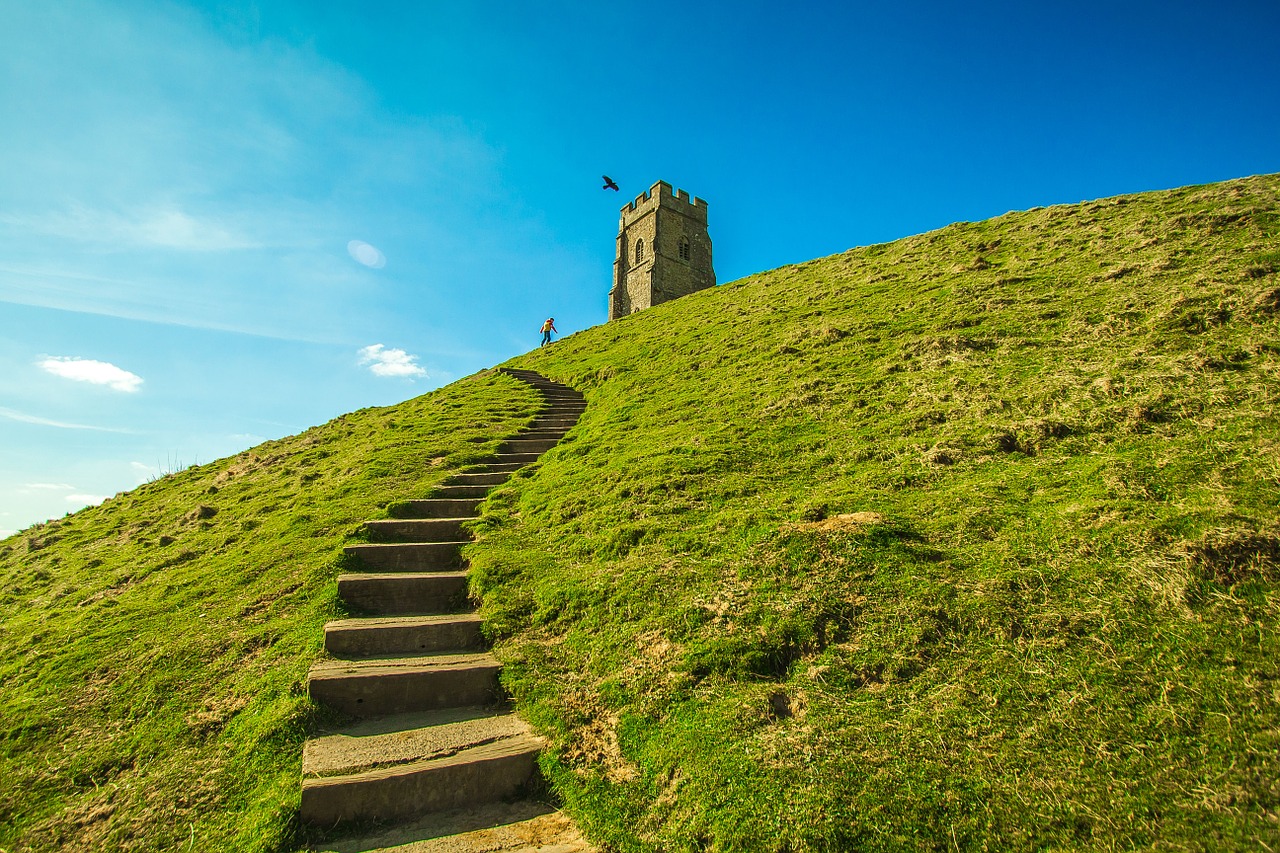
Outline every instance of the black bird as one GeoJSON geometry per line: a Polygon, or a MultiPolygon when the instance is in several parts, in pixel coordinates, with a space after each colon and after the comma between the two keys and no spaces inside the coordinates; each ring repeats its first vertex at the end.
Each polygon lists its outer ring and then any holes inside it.
{"type": "Polygon", "coordinates": [[[605,183],[601,189],[611,189],[615,191],[619,191],[618,185],[608,175],[603,175],[602,177],[605,183]]]}

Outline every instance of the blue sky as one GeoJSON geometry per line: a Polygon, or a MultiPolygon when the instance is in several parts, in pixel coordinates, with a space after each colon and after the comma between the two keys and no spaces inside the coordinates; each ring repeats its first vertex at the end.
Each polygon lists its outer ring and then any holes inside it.
{"type": "Polygon", "coordinates": [[[1280,171],[1280,4],[1275,2],[859,3],[325,2],[0,1],[0,534],[64,514],[182,466],[210,461],[362,407],[402,401],[536,346],[540,321],[553,314],[563,334],[605,322],[619,206],[661,178],[708,200],[719,281],[1015,209],[1280,171]],[[600,174],[614,176],[623,192],[602,191],[600,174]]]}

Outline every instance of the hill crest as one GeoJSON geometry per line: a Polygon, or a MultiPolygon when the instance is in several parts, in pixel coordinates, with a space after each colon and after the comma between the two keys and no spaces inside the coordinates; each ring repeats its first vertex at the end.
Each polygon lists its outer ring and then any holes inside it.
{"type": "MultiPolygon", "coordinates": [[[[892,849],[923,844],[1020,849],[1149,846],[1244,849],[1277,841],[1276,457],[1280,290],[1280,177],[1267,177],[1014,213],[772,270],[585,331],[510,362],[580,388],[592,404],[580,425],[536,470],[491,495],[471,549],[474,579],[519,707],[554,743],[545,767],[567,807],[594,837],[623,849],[892,849]]],[[[166,849],[196,831],[218,849],[292,850],[300,744],[315,714],[296,689],[333,607],[338,549],[379,506],[419,495],[528,419],[531,403],[501,377],[486,372],[396,407],[366,411],[174,476],[1,542],[0,656],[6,688],[1,847],[166,849]]]]}

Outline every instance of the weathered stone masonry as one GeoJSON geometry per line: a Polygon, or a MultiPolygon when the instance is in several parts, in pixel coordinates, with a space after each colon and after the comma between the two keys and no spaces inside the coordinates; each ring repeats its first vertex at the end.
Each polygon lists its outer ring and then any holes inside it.
{"type": "Polygon", "coordinates": [[[685,190],[674,192],[670,184],[659,180],[643,195],[621,209],[613,285],[609,301],[609,319],[613,320],[702,289],[715,286],[716,281],[712,263],[712,245],[707,228],[707,203],[701,198],[691,199],[685,190]]]}

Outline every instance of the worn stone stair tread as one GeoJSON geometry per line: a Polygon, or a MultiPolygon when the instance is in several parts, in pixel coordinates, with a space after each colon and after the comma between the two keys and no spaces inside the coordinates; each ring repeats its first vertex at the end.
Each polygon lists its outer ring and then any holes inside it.
{"type": "Polygon", "coordinates": [[[366,534],[374,540],[371,544],[434,544],[467,540],[470,535],[460,526],[465,522],[473,520],[474,515],[454,518],[433,517],[429,518],[394,518],[369,520],[362,523],[366,534]]]}
{"type": "Polygon", "coordinates": [[[382,579],[400,581],[412,579],[467,578],[468,573],[466,569],[454,568],[438,571],[389,571],[379,572],[375,571],[339,574],[338,579],[339,584],[344,581],[368,583],[377,581],[382,579]]]}
{"type": "Polygon", "coordinates": [[[462,547],[471,543],[468,539],[437,542],[417,542],[367,543],[344,546],[344,553],[359,560],[371,571],[404,571],[455,570],[464,566],[461,554],[462,547]]]}
{"type": "Polygon", "coordinates": [[[527,724],[512,712],[491,708],[460,708],[397,715],[369,720],[308,741],[303,752],[303,777],[308,778],[338,776],[452,756],[467,749],[516,738],[531,738],[532,734],[527,724]]]}
{"type": "Polygon", "coordinates": [[[365,572],[338,575],[337,581],[340,599],[358,611],[382,616],[419,615],[454,612],[465,606],[468,571],[455,569],[444,571],[411,571],[365,572]]]}
{"type": "Polygon", "coordinates": [[[308,676],[307,689],[312,701],[354,717],[367,718],[453,707],[477,706],[495,703],[501,694],[497,677],[502,665],[488,654],[481,653],[441,653],[408,657],[374,657],[349,660],[324,660],[313,665],[308,676]]]}
{"type": "MultiPolygon", "coordinates": [[[[455,545],[460,546],[471,544],[472,540],[453,539],[444,541],[428,542],[411,542],[379,543],[375,542],[352,544],[344,546],[345,551],[357,552],[367,550],[375,551],[382,550],[406,549],[415,546],[455,545]]],[[[413,521],[413,519],[405,519],[402,521],[413,521]]],[[[432,519],[422,519],[428,521],[432,519]]]]}
{"type": "Polygon", "coordinates": [[[567,816],[548,804],[527,800],[510,803],[495,803],[467,809],[431,815],[369,835],[330,841],[318,848],[317,853],[595,853],[596,849],[585,841],[567,816]]]}
{"type": "Polygon", "coordinates": [[[385,656],[354,660],[328,659],[317,661],[310,670],[309,678],[313,680],[324,678],[347,677],[376,677],[455,670],[486,668],[498,669],[501,664],[488,652],[464,652],[409,656],[385,656]]]}
{"type": "MultiPolygon", "coordinates": [[[[362,629],[374,629],[392,627],[405,627],[438,624],[454,622],[474,622],[479,623],[483,621],[479,613],[470,613],[382,616],[373,616],[333,620],[325,624],[325,630],[362,629]]],[[[403,578],[405,573],[393,573],[392,577],[403,578]]],[[[360,575],[359,577],[368,577],[368,575],[360,575]]]]}
{"type": "Polygon", "coordinates": [[[512,473],[518,468],[511,471],[470,471],[451,475],[443,486],[476,485],[485,485],[489,486],[500,485],[508,481],[512,473]]]}
{"type": "Polygon", "coordinates": [[[433,497],[449,499],[454,498],[483,498],[493,486],[487,485],[444,485],[436,487],[433,491],[433,497]]]}
{"type": "Polygon", "coordinates": [[[474,519],[479,501],[474,499],[433,498],[435,499],[412,499],[399,502],[394,506],[394,518],[413,519],[441,518],[446,519],[474,519]]]}
{"type": "Polygon", "coordinates": [[[479,802],[491,802],[514,796],[526,789],[536,770],[536,759],[543,742],[530,734],[470,747],[451,755],[340,776],[315,777],[303,780],[300,816],[305,822],[331,825],[347,821],[403,819],[434,811],[454,809],[479,802]]]}
{"type": "Polygon", "coordinates": [[[487,462],[483,460],[479,460],[458,472],[458,474],[475,474],[482,473],[486,474],[505,473],[512,473],[524,467],[524,463],[518,462],[487,462]]]}
{"type": "Polygon", "coordinates": [[[343,659],[364,658],[395,654],[418,653],[475,648],[484,645],[481,630],[483,620],[477,612],[422,615],[389,615],[335,620],[325,624],[325,648],[330,654],[343,659]]]}
{"type": "Polygon", "coordinates": [[[451,750],[445,750],[439,755],[368,769],[358,769],[351,773],[308,777],[303,780],[304,791],[307,787],[336,786],[358,782],[373,782],[389,780],[401,776],[499,758],[538,753],[545,743],[539,738],[525,732],[451,750]]]}

